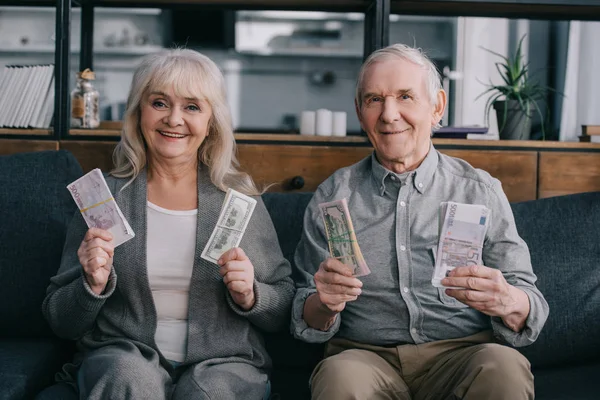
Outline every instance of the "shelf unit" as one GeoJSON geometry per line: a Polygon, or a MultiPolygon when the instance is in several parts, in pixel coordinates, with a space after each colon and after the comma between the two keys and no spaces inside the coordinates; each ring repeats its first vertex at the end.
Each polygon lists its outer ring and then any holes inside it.
{"type": "Polygon", "coordinates": [[[0,129],[0,138],[71,140],[118,140],[116,135],[107,135],[107,130],[69,130],[70,95],[68,84],[72,53],[70,49],[70,22],[73,14],[80,14],[82,30],[79,57],[79,69],[93,68],[93,39],[94,7],[121,8],[129,13],[137,9],[183,7],[216,7],[234,9],[261,10],[281,10],[355,12],[364,14],[365,34],[363,57],[388,44],[389,18],[391,13],[395,14],[419,16],[478,16],[516,18],[568,20],[600,20],[600,0],[330,0],[326,1],[320,0],[53,0],[0,0],[0,6],[33,7],[56,7],[55,78],[55,97],[54,128],[47,130],[9,129],[0,129]],[[73,13],[73,7],[79,7],[81,12],[73,13]]]}
{"type": "MultiPolygon", "coordinates": [[[[72,7],[80,7],[81,31],[79,58],[79,71],[88,68],[93,69],[93,32],[95,7],[136,8],[169,8],[178,6],[201,7],[217,7],[235,9],[256,9],[359,12],[364,14],[365,31],[364,50],[363,55],[368,55],[373,51],[386,45],[388,40],[388,25],[390,0],[330,0],[326,2],[319,0],[174,0],[121,1],[117,0],[64,0],[48,1],[29,0],[19,1],[0,1],[0,6],[37,7],[44,6],[56,6],[55,59],[55,104],[53,129],[48,130],[6,129],[0,130],[0,137],[61,140],[73,138],[95,140],[107,132],[84,130],[70,130],[70,111],[69,74],[71,62],[70,38],[72,7]]],[[[36,51],[50,51],[50,49],[43,48],[36,51]]],[[[103,49],[108,54],[111,49],[103,49]]],[[[115,138],[111,135],[105,139],[115,138]]],[[[138,49],[141,53],[144,49],[138,49]]]]}

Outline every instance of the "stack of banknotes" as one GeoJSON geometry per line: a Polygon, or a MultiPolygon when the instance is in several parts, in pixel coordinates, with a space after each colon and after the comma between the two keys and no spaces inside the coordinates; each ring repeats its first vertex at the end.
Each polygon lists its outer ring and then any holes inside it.
{"type": "Polygon", "coordinates": [[[355,232],[352,223],[346,199],[343,199],[319,204],[324,223],[326,233],[331,257],[335,258],[351,268],[355,277],[363,276],[367,275],[371,272],[364,259],[356,238],[355,232]]]}
{"type": "Polygon", "coordinates": [[[481,265],[483,245],[490,217],[490,211],[486,206],[448,202],[441,202],[440,207],[440,228],[439,241],[432,281],[433,286],[442,287],[441,281],[453,269],[460,266],[481,265]]]}
{"type": "Polygon", "coordinates": [[[232,248],[238,247],[254,210],[256,204],[256,200],[232,189],[228,189],[221,210],[217,223],[201,255],[202,258],[216,264],[221,255],[232,248]]]}
{"type": "Polygon", "coordinates": [[[133,238],[135,234],[115,201],[109,189],[102,173],[99,169],[95,169],[68,185],[67,188],[75,201],[89,229],[93,227],[109,231],[113,237],[113,244],[116,247],[133,238]]]}

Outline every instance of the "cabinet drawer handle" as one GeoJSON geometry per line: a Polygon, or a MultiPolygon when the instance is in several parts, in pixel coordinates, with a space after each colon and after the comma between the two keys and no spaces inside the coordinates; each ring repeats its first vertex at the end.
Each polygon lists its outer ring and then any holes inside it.
{"type": "Polygon", "coordinates": [[[305,183],[305,181],[303,177],[301,176],[295,176],[290,180],[289,184],[289,188],[293,190],[296,189],[301,189],[304,187],[305,183]]]}

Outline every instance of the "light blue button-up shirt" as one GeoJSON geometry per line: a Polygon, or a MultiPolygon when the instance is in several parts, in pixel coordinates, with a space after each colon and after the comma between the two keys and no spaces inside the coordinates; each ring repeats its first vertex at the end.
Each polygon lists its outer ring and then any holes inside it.
{"type": "Polygon", "coordinates": [[[522,346],[534,343],[548,316],[548,304],[535,285],[536,277],[532,270],[528,248],[517,232],[511,208],[498,180],[462,160],[441,154],[431,146],[429,153],[416,170],[400,175],[385,169],[373,154],[356,164],[339,170],[319,186],[305,213],[303,233],[295,254],[295,263],[301,277],[292,310],[292,331],[295,337],[310,342],[324,342],[335,336],[373,345],[397,345],[407,343],[419,343],[467,336],[491,328],[497,338],[514,346],[522,346]],[[431,283],[439,237],[439,206],[444,201],[484,205],[491,210],[491,218],[484,243],[483,256],[484,265],[501,270],[507,282],[525,291],[530,301],[530,312],[523,330],[517,334],[505,326],[499,318],[492,318],[446,295],[443,288],[436,288],[431,283]],[[302,316],[305,299],[316,291],[313,276],[322,261],[329,257],[327,241],[318,204],[343,198],[347,199],[358,242],[372,274],[359,278],[363,282],[362,293],[355,302],[349,302],[328,331],[321,331],[308,327],[302,316]]]}

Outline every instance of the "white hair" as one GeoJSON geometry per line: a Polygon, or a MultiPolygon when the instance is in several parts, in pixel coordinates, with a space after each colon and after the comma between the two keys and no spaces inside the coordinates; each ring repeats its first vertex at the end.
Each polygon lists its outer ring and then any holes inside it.
{"type": "Polygon", "coordinates": [[[203,54],[187,49],[170,49],[151,54],[143,58],[134,74],[127,102],[121,138],[113,154],[115,168],[110,172],[114,177],[129,178],[131,183],[147,164],[146,145],[140,126],[141,111],[140,106],[142,102],[150,93],[158,91],[164,92],[172,88],[177,96],[203,99],[209,103],[212,109],[212,116],[209,122],[207,135],[198,151],[199,161],[208,167],[212,183],[225,192],[229,187],[249,195],[261,194],[249,175],[238,170],[239,164],[236,157],[236,147],[230,110],[227,102],[224,78],[216,64],[203,54]]]}
{"type": "MultiPolygon", "coordinates": [[[[442,89],[440,73],[429,57],[419,48],[414,48],[407,45],[398,43],[386,47],[375,51],[371,53],[362,65],[359,73],[356,88],[355,101],[359,108],[362,108],[363,85],[366,72],[370,66],[378,62],[393,59],[402,59],[417,65],[421,67],[426,73],[426,89],[428,93],[430,102],[433,106],[437,106],[438,100],[438,93],[442,89]]],[[[435,130],[441,126],[439,124],[434,127],[435,130]]]]}

